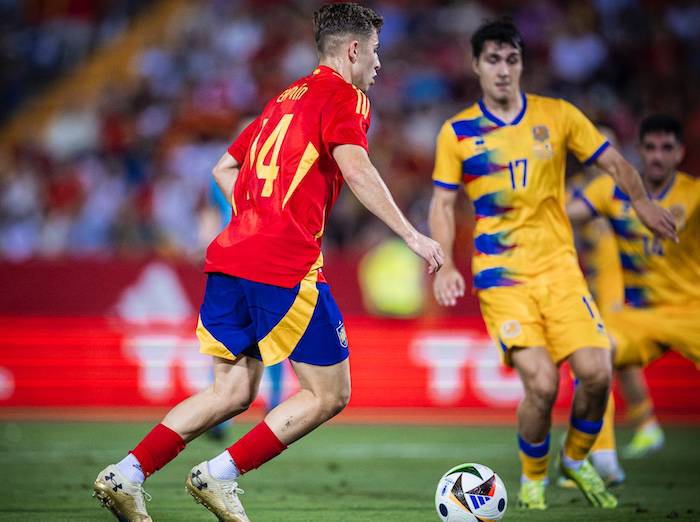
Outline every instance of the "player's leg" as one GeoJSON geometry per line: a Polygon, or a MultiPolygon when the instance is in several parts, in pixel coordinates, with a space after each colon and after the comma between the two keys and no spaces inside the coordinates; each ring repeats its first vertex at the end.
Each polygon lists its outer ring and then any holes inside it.
{"type": "Polygon", "coordinates": [[[320,366],[294,361],[290,361],[299,381],[300,390],[294,395],[281,403],[268,413],[265,420],[284,442],[288,445],[302,437],[343,410],[349,401],[351,390],[349,361],[347,358],[339,363],[329,366],[320,366]]]}
{"type": "Polygon", "coordinates": [[[568,361],[577,380],[570,423],[560,457],[560,468],[563,475],[574,481],[590,503],[595,506],[606,508],[613,508],[617,506],[617,499],[607,490],[603,481],[592,465],[586,459],[601,429],[611,382],[611,363],[609,350],[601,348],[583,348],[577,350],[568,357],[568,361]]]}
{"type": "Polygon", "coordinates": [[[220,358],[214,358],[214,382],[211,386],[181,402],[168,412],[161,423],[181,436],[185,443],[189,442],[211,427],[222,421],[236,416],[248,409],[256,397],[263,370],[263,364],[255,358],[243,356],[233,361],[220,358]]]}
{"type": "Polygon", "coordinates": [[[615,346],[614,364],[620,384],[620,389],[628,407],[627,414],[636,430],[632,440],[622,451],[623,456],[630,458],[639,458],[658,450],[663,446],[663,433],[654,414],[653,405],[641,369],[664,353],[659,341],[668,337],[669,341],[678,340],[675,331],[684,332],[683,325],[686,321],[676,324],[671,317],[660,310],[625,308],[607,315],[606,322],[615,346]]]}
{"type": "Polygon", "coordinates": [[[262,371],[262,364],[254,358],[241,357],[233,361],[214,357],[214,382],[211,386],[176,405],[119,463],[109,466],[98,475],[94,485],[94,491],[99,500],[117,516],[130,520],[145,521],[150,520],[145,505],[142,484],[146,478],[175,458],[187,443],[220,421],[230,418],[246,410],[255,398],[262,371]]]}
{"type": "Polygon", "coordinates": [[[627,403],[627,417],[635,428],[635,433],[629,444],[623,448],[622,455],[626,458],[641,458],[660,450],[663,446],[665,439],[663,431],[655,415],[653,403],[644,376],[642,368],[635,366],[627,366],[617,370],[621,391],[627,403]]]}
{"type": "MultiPolygon", "coordinates": [[[[615,487],[621,485],[625,479],[625,473],[618,461],[614,429],[615,401],[611,391],[603,418],[603,423],[600,431],[590,451],[589,458],[595,469],[604,481],[607,487],[615,487]]],[[[557,483],[560,487],[567,488],[575,488],[578,486],[571,480],[561,475],[558,478],[557,483]]]]}
{"type": "Polygon", "coordinates": [[[615,329],[614,337],[616,348],[615,364],[618,369],[622,391],[629,406],[628,417],[637,428],[630,444],[623,449],[623,456],[630,458],[638,458],[643,457],[661,449],[664,443],[664,435],[659,423],[655,416],[653,405],[644,377],[642,368],[663,354],[665,346],[670,348],[700,367],[700,303],[689,302],[681,306],[663,306],[640,309],[625,308],[619,312],[611,315],[610,323],[615,329]]]}
{"type": "Polygon", "coordinates": [[[608,487],[613,487],[621,485],[625,479],[625,474],[618,461],[614,428],[615,406],[615,400],[611,391],[604,415],[601,430],[591,449],[590,458],[591,462],[598,473],[605,482],[608,487]]]}
{"type": "Polygon", "coordinates": [[[560,470],[563,476],[573,480],[589,502],[596,506],[615,507],[618,501],[608,492],[603,481],[586,458],[601,428],[611,380],[611,367],[610,342],[596,305],[591,297],[579,268],[574,259],[570,264],[562,265],[560,272],[551,274],[541,298],[543,314],[547,330],[547,341],[553,360],[557,363],[568,360],[577,381],[569,427],[565,439],[563,449],[559,454],[560,470]]]}
{"type": "Polygon", "coordinates": [[[348,358],[336,364],[328,366],[317,366],[293,361],[292,365],[299,381],[300,391],[288,398],[267,414],[264,420],[215,458],[194,467],[191,471],[186,483],[187,489],[194,498],[222,520],[232,520],[238,522],[246,522],[248,519],[238,498],[239,489],[237,481],[240,476],[259,467],[285,450],[288,446],[340,412],[347,404],[350,394],[350,380],[348,358]]]}
{"type": "Polygon", "coordinates": [[[530,282],[511,286],[495,286],[484,290],[480,290],[478,294],[482,316],[495,345],[500,348],[504,364],[517,368],[525,389],[525,395],[517,409],[519,458],[522,466],[520,491],[518,497],[518,506],[529,509],[546,509],[545,492],[549,454],[551,411],[557,393],[559,374],[548,351],[544,347],[546,343],[539,307],[530,282]]]}
{"type": "MultiPolygon", "coordinates": [[[[208,437],[215,441],[219,441],[223,440],[226,434],[226,427],[227,421],[223,421],[209,429],[205,434],[208,437]]],[[[213,383],[214,373],[214,368],[212,364],[211,373],[211,378],[213,383]]]]}
{"type": "Polygon", "coordinates": [[[583,348],[575,352],[569,357],[568,361],[577,380],[572,408],[571,422],[564,447],[564,461],[575,461],[570,465],[578,467],[587,456],[594,442],[600,431],[610,389],[612,372],[609,351],[596,348],[583,348]]]}
{"type": "Polygon", "coordinates": [[[545,509],[544,492],[547,476],[552,408],[557,395],[559,376],[559,372],[548,351],[543,347],[531,347],[512,350],[511,359],[524,385],[525,395],[517,408],[519,455],[522,468],[519,502],[520,507],[534,509],[545,509]]]}

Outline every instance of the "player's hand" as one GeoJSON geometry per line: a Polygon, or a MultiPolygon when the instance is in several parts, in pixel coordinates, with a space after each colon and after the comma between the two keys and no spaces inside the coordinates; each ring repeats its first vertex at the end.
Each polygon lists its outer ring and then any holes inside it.
{"type": "Polygon", "coordinates": [[[462,297],[465,292],[465,282],[463,277],[455,267],[451,265],[444,267],[442,271],[436,274],[433,284],[434,295],[438,303],[443,306],[452,306],[456,305],[458,297],[462,297]]]}
{"type": "Polygon", "coordinates": [[[426,236],[419,233],[416,233],[406,241],[409,248],[419,256],[428,262],[428,273],[432,274],[440,270],[444,262],[444,255],[439,243],[426,236]]]}
{"type": "Polygon", "coordinates": [[[642,223],[655,235],[662,239],[669,239],[678,242],[678,238],[674,218],[672,214],[667,210],[660,207],[649,199],[641,199],[633,202],[634,209],[642,223]]]}

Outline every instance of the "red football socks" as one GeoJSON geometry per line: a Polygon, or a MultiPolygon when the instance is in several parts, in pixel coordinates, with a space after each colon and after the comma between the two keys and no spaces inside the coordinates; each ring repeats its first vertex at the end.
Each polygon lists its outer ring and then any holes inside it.
{"type": "Polygon", "coordinates": [[[164,466],[178,455],[185,447],[185,442],[179,434],[162,424],[158,424],[152,429],[134,449],[130,452],[136,457],[140,464],[145,477],[147,477],[164,466]]]}
{"type": "Polygon", "coordinates": [[[242,474],[257,468],[281,453],[287,446],[281,442],[264,421],[257,425],[250,431],[235,443],[227,449],[240,473],[242,474]]]}

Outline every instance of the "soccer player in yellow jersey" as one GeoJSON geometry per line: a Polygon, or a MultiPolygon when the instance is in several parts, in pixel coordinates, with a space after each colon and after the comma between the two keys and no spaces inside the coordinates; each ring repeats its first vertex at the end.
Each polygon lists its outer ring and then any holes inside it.
{"type": "MultiPolygon", "coordinates": [[[[641,225],[627,193],[606,175],[593,181],[566,208],[572,220],[580,221],[602,216],[608,219],[615,233],[623,271],[625,307],[603,314],[615,347],[614,365],[617,369],[632,419],[637,421],[637,431],[625,454],[631,457],[640,457],[663,446],[663,434],[653,413],[653,407],[639,369],[663,354],[666,349],[673,349],[700,366],[700,180],[676,170],[684,155],[682,126],[676,119],[665,115],[652,115],[642,122],[639,135],[639,151],[643,165],[643,179],[649,195],[674,216],[679,233],[679,243],[656,239],[641,225]]],[[[604,431],[613,430],[612,419],[604,425],[604,431]]]]}
{"type": "Polygon", "coordinates": [[[544,509],[552,407],[558,390],[558,364],[567,360],[580,383],[576,391],[570,425],[561,457],[562,472],[575,481],[591,504],[614,509],[617,501],[585,458],[600,429],[611,379],[610,344],[600,316],[578,266],[570,225],[565,212],[564,168],[567,151],[573,152],[582,162],[594,163],[612,175],[631,197],[631,202],[646,225],[664,238],[676,237],[672,216],[651,202],[635,169],[613,148],[582,113],[566,101],[525,94],[520,89],[523,41],[518,31],[509,19],[483,24],[472,37],[473,69],[479,78],[483,99],[446,121],[438,135],[430,218],[431,235],[442,245],[446,262],[434,281],[434,293],[439,303],[450,307],[464,291],[466,285],[450,257],[454,241],[454,205],[459,187],[463,184],[474,209],[476,217],[473,263],[474,282],[485,322],[506,363],[515,367],[524,383],[525,396],[518,408],[518,438],[523,471],[519,502],[525,508],[544,509]]]}

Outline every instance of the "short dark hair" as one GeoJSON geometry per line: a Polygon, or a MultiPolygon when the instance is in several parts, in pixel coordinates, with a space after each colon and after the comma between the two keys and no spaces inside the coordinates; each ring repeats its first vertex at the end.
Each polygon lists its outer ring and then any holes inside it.
{"type": "Polygon", "coordinates": [[[508,44],[519,50],[522,54],[524,51],[524,45],[522,37],[520,33],[510,17],[501,17],[501,18],[483,23],[471,37],[471,44],[474,59],[478,59],[486,42],[491,41],[503,44],[508,44]]]}
{"type": "Polygon", "coordinates": [[[671,116],[664,114],[654,114],[645,118],[641,123],[639,131],[639,141],[641,142],[647,134],[654,133],[666,133],[673,134],[678,142],[679,143],[683,143],[683,127],[679,120],[671,116]]]}
{"type": "Polygon", "coordinates": [[[324,5],[315,12],[313,19],[314,35],[318,52],[323,55],[327,53],[338,39],[347,35],[355,35],[367,38],[371,35],[373,30],[380,31],[383,24],[383,18],[371,9],[355,3],[336,3],[324,5]]]}

